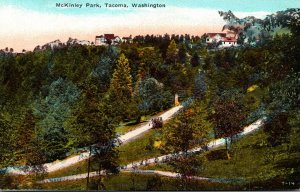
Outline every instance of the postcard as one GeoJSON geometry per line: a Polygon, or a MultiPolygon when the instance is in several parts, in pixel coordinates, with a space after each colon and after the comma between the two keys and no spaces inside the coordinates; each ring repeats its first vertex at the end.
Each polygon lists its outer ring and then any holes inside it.
{"type": "Polygon", "coordinates": [[[0,0],[0,190],[68,190],[162,191],[253,190],[297,190],[300,186],[300,138],[299,124],[300,120],[300,1],[292,0],[112,0],[0,0]]]}

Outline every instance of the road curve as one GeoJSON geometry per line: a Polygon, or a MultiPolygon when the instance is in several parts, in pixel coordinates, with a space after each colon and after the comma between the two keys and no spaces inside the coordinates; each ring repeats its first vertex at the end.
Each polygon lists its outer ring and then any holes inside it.
{"type": "MultiPolygon", "coordinates": [[[[124,166],[121,166],[120,170],[122,171],[126,171],[130,172],[134,171],[139,167],[144,166],[149,164],[153,164],[160,163],[168,161],[174,157],[174,154],[167,154],[169,155],[165,155],[140,161],[137,161],[124,166]]],[[[244,131],[234,136],[238,139],[256,131],[264,125],[266,118],[267,117],[264,117],[259,119],[251,124],[245,127],[244,131]]],[[[75,175],[68,176],[55,178],[51,178],[40,181],[41,183],[52,182],[56,182],[70,180],[82,179],[87,177],[87,173],[75,175]]],[[[206,145],[208,150],[216,148],[225,145],[225,140],[226,139],[222,138],[220,139],[214,140],[210,142],[206,145]]],[[[178,173],[164,172],[160,171],[156,171],[156,173],[165,176],[173,177],[178,176],[178,173]]],[[[199,147],[189,150],[190,153],[202,152],[206,150],[202,147],[199,147]]],[[[210,181],[218,182],[223,181],[221,182],[225,182],[228,180],[220,179],[216,179],[210,178],[210,181]]],[[[192,177],[190,178],[205,180],[205,178],[201,177],[192,177]]],[[[91,174],[96,177],[97,173],[95,172],[91,172],[91,174]]],[[[230,179],[229,179],[231,183],[234,180],[230,179]]]]}
{"type": "MultiPolygon", "coordinates": [[[[152,164],[164,162],[168,161],[173,158],[174,158],[174,155],[179,155],[183,153],[178,153],[180,154],[169,154],[157,157],[139,161],[134,162],[130,164],[123,166],[124,169],[131,169],[140,167],[148,164],[152,164]]],[[[262,117],[248,126],[244,127],[243,132],[240,133],[234,136],[236,140],[237,139],[241,139],[240,138],[256,131],[264,125],[266,118],[267,117],[262,117]]],[[[205,147],[201,146],[202,147],[197,147],[188,151],[188,153],[193,153],[202,152],[206,150],[210,150],[216,148],[220,146],[224,146],[225,144],[225,138],[220,138],[207,143],[205,147]]]]}
{"type": "MultiPolygon", "coordinates": [[[[44,164],[44,166],[47,171],[47,172],[51,172],[59,170],[70,166],[87,159],[89,158],[89,151],[87,151],[71,157],[69,157],[63,160],[44,164]]],[[[146,132],[152,128],[152,124],[151,123],[147,123],[141,125],[134,130],[131,131],[125,134],[120,136],[119,139],[122,143],[123,144],[131,141],[142,134],[146,132]]],[[[172,108],[157,117],[161,117],[163,121],[165,121],[169,119],[184,106],[180,105],[172,108]]],[[[24,175],[28,174],[28,173],[24,171],[19,167],[10,167],[6,168],[6,173],[9,174],[20,175],[24,175]]]]}
{"type": "MultiPolygon", "coordinates": [[[[120,136],[119,138],[120,140],[123,144],[129,141],[145,132],[151,129],[152,128],[152,124],[151,123],[147,123],[142,125],[138,128],[125,134],[120,136]]],[[[174,107],[165,112],[159,116],[157,117],[161,117],[163,121],[165,121],[169,119],[179,110],[184,106],[179,105],[181,106],[174,107]]]]}

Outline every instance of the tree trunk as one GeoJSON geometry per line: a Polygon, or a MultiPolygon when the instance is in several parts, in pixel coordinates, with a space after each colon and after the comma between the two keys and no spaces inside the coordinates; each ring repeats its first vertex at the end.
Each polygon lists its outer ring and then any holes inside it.
{"type": "Polygon", "coordinates": [[[90,166],[90,160],[92,148],[92,146],[90,146],[89,149],[90,151],[88,161],[88,171],[87,180],[87,184],[86,189],[89,190],[89,180],[90,166]]]}
{"type": "Polygon", "coordinates": [[[231,158],[229,152],[228,143],[228,139],[226,136],[225,141],[226,147],[226,151],[227,159],[229,160],[231,158]]]}
{"type": "Polygon", "coordinates": [[[135,123],[137,124],[141,122],[142,115],[141,117],[140,114],[137,118],[135,123]]]}
{"type": "Polygon", "coordinates": [[[103,171],[102,164],[100,158],[101,160],[101,156],[100,154],[102,153],[98,154],[99,165],[97,166],[99,166],[98,169],[98,181],[97,186],[98,184],[98,189],[96,190],[106,190],[105,187],[104,183],[103,182],[103,177],[101,171],[103,171]]]}

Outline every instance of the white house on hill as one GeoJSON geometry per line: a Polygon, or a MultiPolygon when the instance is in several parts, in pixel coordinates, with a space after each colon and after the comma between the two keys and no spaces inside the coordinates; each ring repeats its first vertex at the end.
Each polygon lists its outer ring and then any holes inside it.
{"type": "Polygon", "coordinates": [[[224,38],[226,37],[226,33],[207,33],[206,36],[207,34],[206,43],[220,42],[218,41],[220,41],[224,38]]]}
{"type": "Polygon", "coordinates": [[[128,36],[130,37],[124,37],[122,38],[122,42],[129,43],[133,43],[132,35],[128,36]]]}
{"type": "Polygon", "coordinates": [[[114,34],[103,34],[105,35],[96,36],[95,39],[95,44],[96,46],[103,45],[115,45],[121,43],[122,40],[121,39],[119,36],[115,36],[114,34]]]}
{"type": "Polygon", "coordinates": [[[226,33],[207,33],[206,36],[207,34],[206,40],[206,44],[210,44],[216,42],[214,43],[219,43],[219,48],[233,47],[238,45],[236,35],[230,32],[226,33]]]}
{"type": "Polygon", "coordinates": [[[237,46],[237,40],[233,38],[224,38],[223,40],[222,38],[221,44],[219,46],[220,48],[224,48],[228,47],[237,46]]]}

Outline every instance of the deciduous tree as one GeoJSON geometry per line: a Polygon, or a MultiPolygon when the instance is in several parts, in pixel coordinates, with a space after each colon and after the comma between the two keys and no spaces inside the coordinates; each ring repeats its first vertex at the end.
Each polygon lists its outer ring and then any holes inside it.
{"type": "Polygon", "coordinates": [[[228,158],[230,158],[229,151],[228,141],[228,137],[230,138],[230,142],[232,142],[232,136],[239,133],[243,130],[243,121],[245,117],[243,104],[241,103],[239,98],[233,97],[232,98],[220,97],[214,102],[213,107],[214,105],[214,110],[211,115],[211,118],[215,126],[215,137],[217,138],[221,138],[225,137],[226,141],[226,146],[228,158]]]}
{"type": "Polygon", "coordinates": [[[201,160],[194,156],[196,155],[187,151],[196,146],[200,146],[205,145],[209,137],[210,127],[211,124],[207,121],[207,114],[201,103],[197,101],[191,106],[184,109],[172,120],[172,124],[166,126],[163,131],[164,144],[164,148],[169,152],[174,153],[170,165],[179,173],[182,182],[183,190],[188,190],[188,184],[190,176],[196,175],[202,168],[202,164],[201,160]],[[183,154],[179,154],[180,151],[183,154]]]}

